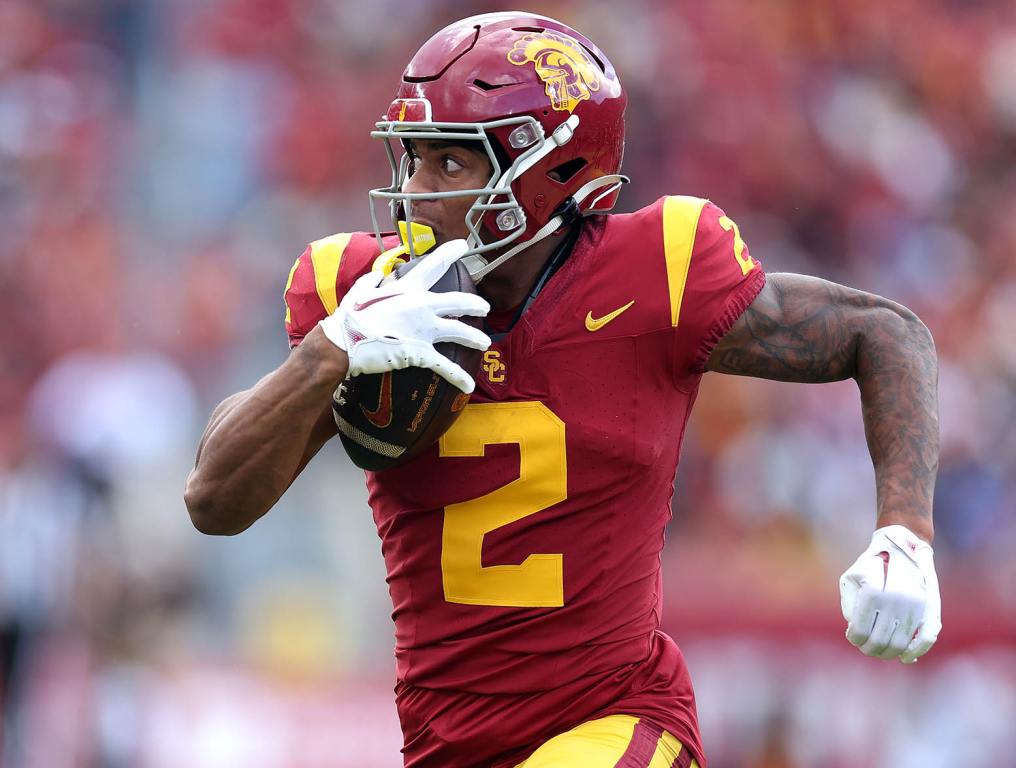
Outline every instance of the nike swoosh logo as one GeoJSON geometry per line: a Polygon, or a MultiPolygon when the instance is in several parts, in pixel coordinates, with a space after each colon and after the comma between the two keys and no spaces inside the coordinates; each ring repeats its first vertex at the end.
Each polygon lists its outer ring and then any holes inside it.
{"type": "Polygon", "coordinates": [[[379,428],[386,428],[391,424],[392,418],[392,372],[388,371],[383,374],[381,384],[379,398],[377,408],[373,410],[368,410],[361,404],[361,409],[365,417],[374,425],[379,428]]]}
{"type": "Polygon", "coordinates": [[[587,313],[585,320],[585,326],[588,331],[593,332],[597,331],[615,319],[636,303],[632,300],[625,305],[615,310],[600,318],[593,318],[591,311],[587,313]]]}
{"type": "Polygon", "coordinates": [[[360,311],[372,305],[384,300],[392,298],[398,294],[390,294],[370,299],[364,302],[358,302],[354,304],[354,311],[360,311]]]}

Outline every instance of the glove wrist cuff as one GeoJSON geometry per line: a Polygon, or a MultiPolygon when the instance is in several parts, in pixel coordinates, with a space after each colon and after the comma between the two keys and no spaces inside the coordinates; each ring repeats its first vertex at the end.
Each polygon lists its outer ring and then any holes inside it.
{"type": "Polygon", "coordinates": [[[871,548],[880,547],[887,541],[913,557],[922,552],[933,552],[932,546],[905,526],[898,524],[893,524],[876,529],[872,535],[871,548]]]}
{"type": "Polygon", "coordinates": [[[321,320],[319,324],[325,337],[333,344],[340,349],[349,354],[351,345],[347,336],[345,325],[342,318],[334,314],[321,320]]]}

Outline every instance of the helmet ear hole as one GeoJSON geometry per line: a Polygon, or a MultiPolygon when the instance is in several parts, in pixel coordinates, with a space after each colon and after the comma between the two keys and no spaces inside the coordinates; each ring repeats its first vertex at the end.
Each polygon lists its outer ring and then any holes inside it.
{"type": "Polygon", "coordinates": [[[550,179],[561,184],[565,184],[578,173],[587,165],[586,159],[579,157],[567,161],[549,170],[547,174],[550,179]]]}

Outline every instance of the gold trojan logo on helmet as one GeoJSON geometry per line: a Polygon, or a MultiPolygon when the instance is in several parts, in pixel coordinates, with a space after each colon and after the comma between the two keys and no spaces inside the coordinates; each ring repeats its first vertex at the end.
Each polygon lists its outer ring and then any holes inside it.
{"type": "Polygon", "coordinates": [[[539,78],[544,82],[554,110],[572,112],[580,101],[590,98],[590,92],[600,90],[600,74],[597,66],[579,45],[569,38],[550,32],[528,33],[516,42],[508,55],[508,61],[520,66],[533,61],[539,78]]]}

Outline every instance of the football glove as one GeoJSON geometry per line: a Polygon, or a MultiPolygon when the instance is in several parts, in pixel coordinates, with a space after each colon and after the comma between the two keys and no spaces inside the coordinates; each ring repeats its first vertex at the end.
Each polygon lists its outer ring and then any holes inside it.
{"type": "Polygon", "coordinates": [[[935,642],[942,627],[939,586],[934,566],[932,547],[902,525],[891,525],[876,530],[869,546],[840,579],[841,611],[847,623],[846,638],[866,655],[886,659],[898,658],[904,663],[912,663],[928,651],[935,642]]]}
{"type": "Polygon", "coordinates": [[[387,280],[381,270],[368,272],[356,281],[332,315],[320,321],[322,331],[329,340],[348,354],[349,362],[348,377],[366,373],[371,374],[410,367],[429,368],[466,393],[474,391],[474,380],[464,369],[437,351],[433,345],[438,342],[451,342],[484,351],[492,344],[490,338],[481,331],[453,318],[465,315],[483,317],[489,312],[490,305],[480,296],[459,292],[436,293],[429,290],[468,249],[465,240],[454,240],[444,244],[425,257],[420,264],[400,278],[387,280]]]}

